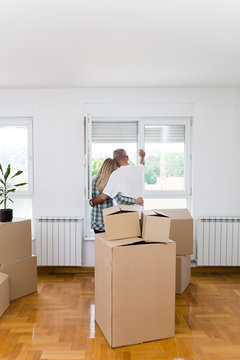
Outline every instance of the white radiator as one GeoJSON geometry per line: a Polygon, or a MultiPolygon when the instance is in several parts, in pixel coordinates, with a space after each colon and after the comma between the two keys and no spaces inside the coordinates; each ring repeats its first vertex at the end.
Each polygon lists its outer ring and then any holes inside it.
{"type": "Polygon", "coordinates": [[[239,229],[240,217],[202,217],[197,220],[197,261],[198,265],[214,266],[236,266],[240,265],[240,234],[239,229]]]}
{"type": "Polygon", "coordinates": [[[82,239],[83,233],[82,229],[83,219],[76,217],[52,217],[41,217],[36,220],[36,252],[38,265],[67,266],[80,266],[82,263],[82,239]]]}

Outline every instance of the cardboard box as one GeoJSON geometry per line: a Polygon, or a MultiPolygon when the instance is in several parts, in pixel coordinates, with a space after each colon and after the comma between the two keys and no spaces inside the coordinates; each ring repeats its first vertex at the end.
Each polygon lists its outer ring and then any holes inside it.
{"type": "Polygon", "coordinates": [[[170,234],[169,238],[176,242],[176,251],[177,255],[191,255],[193,252],[193,219],[188,210],[186,209],[160,209],[159,211],[163,212],[171,218],[170,234]]]}
{"type": "Polygon", "coordinates": [[[182,294],[189,284],[191,280],[191,259],[190,255],[184,255],[182,256],[177,256],[176,259],[176,294],[182,294]]]}
{"type": "Polygon", "coordinates": [[[9,262],[25,257],[32,255],[32,250],[31,227],[31,220],[13,219],[13,222],[0,222],[0,264],[9,262]]]}
{"type": "Polygon", "coordinates": [[[119,205],[110,207],[103,210],[104,220],[106,235],[108,240],[115,240],[136,237],[141,235],[140,229],[139,216],[138,210],[134,206],[124,205],[119,205]]]}
{"type": "Polygon", "coordinates": [[[29,294],[37,291],[37,256],[24,257],[26,258],[16,260],[12,262],[0,265],[0,271],[5,273],[9,275],[10,299],[13,300],[29,294]]]}
{"type": "Polygon", "coordinates": [[[9,305],[9,282],[8,275],[0,272],[0,318],[4,312],[5,312],[9,305]]]}
{"type": "Polygon", "coordinates": [[[170,241],[168,244],[162,243],[148,243],[139,238],[134,238],[109,242],[106,238],[105,233],[95,235],[95,319],[111,347],[117,347],[140,343],[174,336],[175,322],[175,281],[176,247],[175,242],[170,241]]]}
{"type": "Polygon", "coordinates": [[[141,220],[142,224],[142,237],[145,241],[154,242],[160,242],[167,243],[169,239],[170,227],[171,220],[167,215],[160,211],[156,210],[147,210],[142,212],[142,216],[141,220]]]}

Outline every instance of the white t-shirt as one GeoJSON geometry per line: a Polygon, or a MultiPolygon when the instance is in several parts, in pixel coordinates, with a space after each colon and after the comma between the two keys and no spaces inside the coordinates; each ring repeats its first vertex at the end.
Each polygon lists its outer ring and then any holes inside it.
{"type": "MultiPolygon", "coordinates": [[[[103,193],[107,195],[113,199],[119,192],[125,196],[134,198],[143,197],[144,189],[144,165],[125,165],[127,166],[122,166],[113,172],[110,176],[108,182],[103,191],[103,193]]],[[[140,216],[141,214],[142,206],[138,205],[134,205],[138,209],[140,216]]]]}

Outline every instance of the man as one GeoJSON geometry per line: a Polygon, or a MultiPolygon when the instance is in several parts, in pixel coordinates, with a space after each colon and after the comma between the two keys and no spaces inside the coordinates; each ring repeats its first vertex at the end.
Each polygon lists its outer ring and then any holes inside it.
{"type": "MultiPolygon", "coordinates": [[[[133,198],[143,197],[144,185],[144,162],[145,154],[144,150],[139,150],[140,161],[140,165],[129,165],[128,161],[129,159],[127,154],[124,149],[118,149],[114,151],[113,156],[119,167],[118,169],[113,172],[110,176],[107,184],[103,190],[103,192],[94,199],[90,199],[90,205],[94,206],[102,203],[108,199],[109,197],[113,199],[117,196],[118,193],[121,193],[121,195],[133,198]]],[[[143,198],[141,205],[135,205],[139,212],[140,217],[143,203],[143,198]]]]}

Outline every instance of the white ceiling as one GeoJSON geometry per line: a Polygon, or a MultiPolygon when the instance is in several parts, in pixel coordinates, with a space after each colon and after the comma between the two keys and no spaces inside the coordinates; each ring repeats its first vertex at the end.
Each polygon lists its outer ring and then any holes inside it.
{"type": "Polygon", "coordinates": [[[0,88],[99,87],[240,87],[240,0],[0,0],[0,88]]]}

